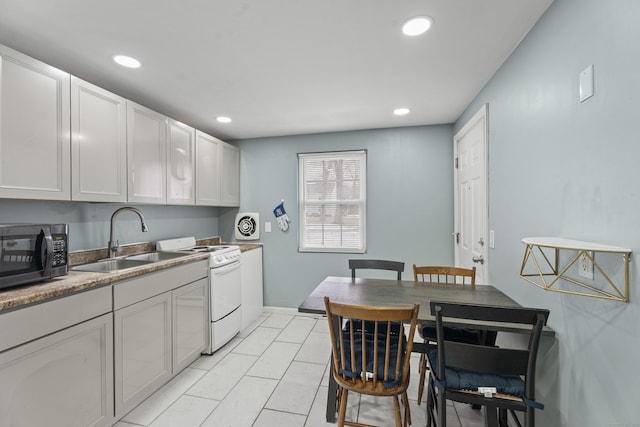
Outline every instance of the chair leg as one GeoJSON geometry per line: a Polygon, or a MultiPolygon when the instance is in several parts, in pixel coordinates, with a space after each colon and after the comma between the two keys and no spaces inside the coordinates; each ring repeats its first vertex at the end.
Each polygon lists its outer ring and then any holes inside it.
{"type": "Polygon", "coordinates": [[[411,415],[410,406],[407,393],[406,394],[406,390],[402,395],[402,400],[404,403],[404,419],[403,423],[404,427],[407,427],[407,425],[411,425],[412,423],[411,415]]]}
{"type": "Polygon", "coordinates": [[[340,386],[341,396],[339,406],[338,420],[337,423],[338,427],[344,427],[346,412],[347,403],[348,395],[348,390],[341,387],[340,386]]]}
{"type": "Polygon", "coordinates": [[[419,368],[419,373],[420,373],[418,389],[418,395],[417,399],[418,405],[421,405],[425,382],[425,379],[427,368],[426,356],[422,353],[420,357],[419,368]]]}
{"type": "Polygon", "coordinates": [[[493,406],[485,406],[485,425],[488,427],[498,427],[497,407],[493,406]]]}
{"type": "Polygon", "coordinates": [[[431,390],[431,379],[429,376],[429,383],[427,389],[426,409],[427,423],[427,427],[431,427],[435,423],[433,407],[434,407],[434,395],[431,390]]]}
{"type": "Polygon", "coordinates": [[[514,410],[509,410],[509,411],[511,414],[512,418],[514,421],[517,427],[522,427],[522,425],[519,420],[514,410]]]}
{"type": "Polygon", "coordinates": [[[393,396],[394,407],[395,423],[396,427],[402,427],[402,422],[400,409],[399,400],[397,395],[393,396]]]}
{"type": "Polygon", "coordinates": [[[447,418],[446,409],[446,395],[443,391],[438,394],[438,406],[437,410],[438,414],[438,423],[437,427],[446,427],[447,418]]]}
{"type": "Polygon", "coordinates": [[[502,427],[508,427],[508,416],[507,409],[502,408],[498,408],[498,416],[499,426],[502,427]]]}
{"type": "Polygon", "coordinates": [[[530,407],[528,407],[525,413],[525,427],[534,427],[535,425],[535,412],[534,408],[530,407]]]}

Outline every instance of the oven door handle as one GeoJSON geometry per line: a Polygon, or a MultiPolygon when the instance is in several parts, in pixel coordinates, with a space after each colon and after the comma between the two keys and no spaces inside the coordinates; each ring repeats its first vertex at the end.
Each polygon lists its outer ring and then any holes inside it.
{"type": "Polygon", "coordinates": [[[239,269],[240,269],[242,263],[239,261],[220,267],[212,268],[211,271],[212,275],[220,276],[223,275],[228,274],[239,269]]]}

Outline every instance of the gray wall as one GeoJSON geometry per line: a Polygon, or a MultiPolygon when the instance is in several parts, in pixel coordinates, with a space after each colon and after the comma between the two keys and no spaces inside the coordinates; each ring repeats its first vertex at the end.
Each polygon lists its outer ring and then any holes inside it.
{"type": "MultiPolygon", "coordinates": [[[[109,239],[110,219],[113,212],[120,207],[131,205],[103,203],[53,202],[0,199],[0,223],[69,223],[69,246],[71,251],[106,247],[109,239]]],[[[122,244],[141,242],[155,242],[156,240],[193,235],[200,238],[218,235],[218,208],[204,207],[160,206],[152,205],[133,205],[141,210],[149,228],[148,232],[142,233],[138,216],[131,212],[120,213],[116,219],[115,237],[122,244]]]]}
{"type": "MultiPolygon", "coordinates": [[[[411,264],[441,263],[448,264],[453,262],[452,230],[453,216],[452,127],[447,125],[399,128],[258,139],[235,142],[241,148],[241,211],[259,212],[262,229],[266,220],[272,223],[273,233],[261,233],[261,242],[265,244],[264,257],[265,305],[296,308],[326,275],[350,275],[347,259],[358,257],[390,259],[406,262],[404,278],[412,279],[411,264]],[[297,248],[298,209],[297,204],[297,153],[352,149],[367,149],[367,254],[298,253],[297,248]],[[285,233],[278,229],[272,211],[281,200],[285,199],[285,208],[291,220],[291,228],[285,233]]],[[[225,240],[231,240],[235,211],[229,210],[220,214],[220,233],[225,240]]],[[[395,273],[389,273],[385,277],[393,278],[395,273]]]]}
{"type": "Polygon", "coordinates": [[[557,342],[547,342],[539,368],[539,395],[547,407],[539,413],[537,426],[640,426],[640,406],[637,398],[640,352],[640,318],[639,275],[634,261],[631,267],[630,303],[625,303],[547,292],[530,285],[518,277],[524,248],[519,239],[529,236],[557,236],[630,248],[637,254],[640,250],[638,167],[640,152],[637,130],[640,95],[638,72],[640,65],[640,1],[557,0],[454,126],[457,130],[485,103],[489,103],[490,209],[490,228],[496,230],[495,250],[491,251],[490,281],[522,304],[551,309],[550,324],[557,333],[557,342]],[[591,63],[595,69],[595,96],[582,104],[578,98],[578,74],[591,63]]]}

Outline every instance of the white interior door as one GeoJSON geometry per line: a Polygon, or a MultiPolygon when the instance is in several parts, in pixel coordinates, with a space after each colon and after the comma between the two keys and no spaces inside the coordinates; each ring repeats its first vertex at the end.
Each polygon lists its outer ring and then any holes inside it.
{"type": "Polygon", "coordinates": [[[487,153],[488,131],[488,108],[486,103],[454,137],[454,154],[457,166],[454,173],[455,191],[455,205],[454,210],[456,231],[455,258],[456,266],[467,268],[476,267],[476,284],[488,284],[488,223],[487,174],[488,158],[487,153]]]}

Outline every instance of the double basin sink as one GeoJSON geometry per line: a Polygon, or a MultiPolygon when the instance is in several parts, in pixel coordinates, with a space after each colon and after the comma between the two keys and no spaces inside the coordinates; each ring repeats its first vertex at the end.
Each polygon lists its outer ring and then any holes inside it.
{"type": "Polygon", "coordinates": [[[188,253],[164,252],[151,252],[142,254],[123,257],[113,258],[102,260],[95,262],[72,267],[72,271],[99,272],[110,273],[130,268],[134,268],[153,263],[165,261],[187,256],[192,255],[188,253]]]}

